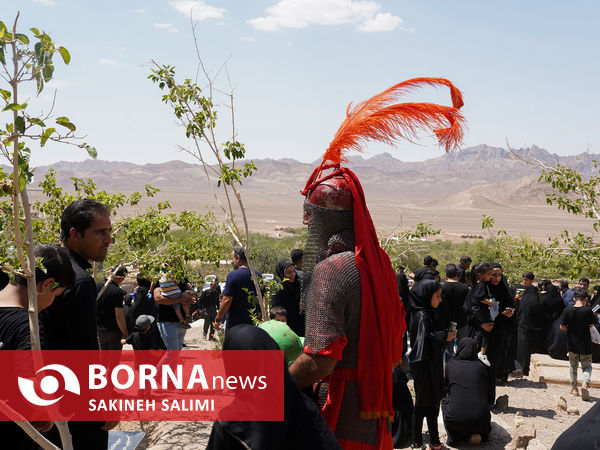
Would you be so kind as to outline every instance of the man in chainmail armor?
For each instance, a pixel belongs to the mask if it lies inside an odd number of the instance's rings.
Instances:
[[[307,275],[303,288],[303,298],[306,303],[306,333],[304,350],[288,369],[300,387],[307,388],[320,381],[316,394],[324,417],[344,450],[393,449],[390,423],[394,416],[392,401],[392,370],[402,359],[402,340],[406,327],[404,309],[399,297],[395,275],[388,256],[381,248],[366,203],[363,190],[355,174],[346,167],[341,167],[343,149],[360,149],[361,141],[373,139],[389,143],[407,136],[413,139],[417,128],[431,128],[447,150],[458,145],[462,137],[464,119],[458,110],[462,105],[461,93],[448,80],[437,78],[418,78],[400,83],[347,110],[346,117],[324,155],[322,163],[313,171],[302,193],[305,197],[304,220],[309,232],[304,258],[304,269]],[[444,85],[450,88],[453,103],[452,107],[426,103],[395,103],[396,98],[411,89],[424,85]]]

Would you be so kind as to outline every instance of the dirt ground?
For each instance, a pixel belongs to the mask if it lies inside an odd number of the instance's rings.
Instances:
[[[516,414],[520,412],[526,421],[530,421],[535,427],[537,434],[536,439],[546,448],[550,448],[558,436],[594,405],[600,398],[600,389],[590,389],[591,401],[585,402],[569,393],[569,386],[536,382],[529,377],[521,378],[510,377],[508,382],[497,387],[497,396],[506,394],[509,398],[509,406],[506,412],[492,411],[492,432],[488,441],[478,446],[465,445],[457,448],[465,449],[476,448],[488,450],[510,449]],[[213,422],[122,422],[116,429],[124,431],[144,431],[146,436],[137,449],[143,450],[181,450],[204,449],[208,441]],[[214,349],[213,343],[202,339],[202,321],[197,321],[188,332],[184,341],[187,349]],[[569,407],[573,406],[579,409],[581,415],[573,415],[556,409],[556,398],[561,395],[566,399]],[[446,435],[441,416],[438,419],[439,430],[442,441],[445,443]],[[428,442],[425,424],[424,426],[424,443]],[[412,380],[408,384],[412,391]]]

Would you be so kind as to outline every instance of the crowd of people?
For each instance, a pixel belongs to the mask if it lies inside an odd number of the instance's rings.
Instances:
[[[300,443],[319,448],[393,448],[411,443],[413,448],[424,448],[422,428],[426,420],[431,448],[442,448],[437,421],[441,407],[449,444],[485,442],[491,430],[490,409],[494,407],[496,384],[505,382],[515,369],[527,376],[532,353],[545,353],[570,362],[571,393],[588,401],[592,361],[600,359],[599,346],[592,343],[600,307],[598,287],[589,295],[589,280],[582,278],[572,290],[564,279],[556,285],[545,279],[536,284],[534,273],[526,272],[518,284],[510,285],[499,263],[478,262],[471,269],[472,259],[464,255],[458,264],[447,264],[442,276],[435,259],[426,255],[423,267],[408,275],[401,266],[394,275],[389,259],[373,238],[371,221],[355,217],[357,181],[345,177],[324,180],[308,191],[304,214],[310,232],[305,250],[295,249],[274,268],[280,287],[271,297],[268,321],[254,328],[250,296],[257,294],[243,247],[235,246],[231,254],[233,269],[227,276],[222,294],[216,277],[199,297],[187,279],[179,283],[165,277],[156,283],[137,275],[134,293],[128,295],[121,287],[128,269],[115,266],[108,280],[96,284],[88,271],[93,261],[104,261],[111,241],[110,216],[104,204],[88,199],[75,201],[65,209],[61,223],[62,246],[42,245],[35,248],[45,270],[36,271],[41,330],[40,338],[43,349],[118,350],[128,343],[136,350],[163,349],[180,351],[192,316],[204,318],[203,338],[212,339],[225,326],[225,349],[279,348],[285,352],[285,421],[276,427],[257,422],[215,423],[208,448],[247,448],[240,441],[253,448],[303,448]],[[32,348],[28,320],[26,279],[18,277],[0,290],[0,342],[9,350]],[[75,448],[106,449],[109,431],[117,422],[68,422]],[[16,425],[3,422],[1,428],[19,444],[13,448],[38,448]],[[53,423],[35,423],[36,428],[57,444],[61,442]],[[310,432],[297,429],[289,420],[291,416],[310,418]],[[415,396],[414,401],[406,384],[413,379]],[[578,384],[578,364],[583,370],[582,384]],[[330,202],[333,191],[336,204]]]
[[[596,288],[590,296],[588,278],[582,278],[573,290],[565,279],[554,284],[549,280],[541,280],[536,285],[534,273],[523,273],[521,282],[511,286],[503,274],[503,267],[497,263],[480,262],[470,270],[472,259],[464,255],[458,264],[446,264],[444,278],[436,269],[436,259],[426,255],[423,267],[408,275],[401,266],[396,273],[398,291],[407,312],[408,336],[408,359],[416,393],[412,417],[405,416],[403,420],[412,420],[412,445],[419,449],[423,444],[421,434],[423,419],[427,419],[431,448],[441,447],[436,420],[441,406],[449,444],[465,442],[478,443],[487,439],[491,430],[489,410],[495,406],[495,385],[508,381],[508,375],[515,371],[529,375],[531,354],[536,353],[549,354],[554,358],[570,361],[571,395],[579,395],[578,366],[582,369],[581,399],[590,400],[589,387],[593,360],[598,360],[600,347],[591,341],[599,326],[597,312],[600,308],[600,297]],[[408,428],[404,429],[403,441],[408,440]]]

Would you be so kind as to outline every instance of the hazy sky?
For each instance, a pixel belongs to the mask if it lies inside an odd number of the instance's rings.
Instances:
[[[176,149],[177,144],[186,145],[185,134],[175,124],[156,87],[147,78],[151,60],[174,65],[180,78],[195,76],[197,65],[190,24],[190,10],[199,22],[197,32],[198,44],[207,68],[217,70],[228,57],[229,75],[235,90],[237,139],[245,143],[250,158],[276,158],[291,157],[308,162],[320,157],[343,119],[347,103],[361,101],[399,81],[420,76],[448,77],[463,92],[469,129],[463,146],[482,144],[506,147],[506,139],[516,148],[535,144],[558,154],[573,154],[587,150],[600,153],[600,128],[597,113],[600,96],[598,86],[600,50],[599,2],[595,1],[561,2],[539,1],[420,1],[396,0],[374,1],[350,0],[153,0],[90,1],[86,0],[0,0],[1,19],[10,26],[19,9],[21,30],[35,26],[46,31],[69,50],[73,59],[68,67],[57,60],[53,86],[57,91],[56,114],[69,116],[89,143],[97,148],[100,159],[143,163],[190,158]],[[420,160],[443,154],[431,136],[423,135],[422,146],[403,144],[396,149],[371,144],[365,156],[387,150],[403,160]],[[40,149],[32,147],[34,164],[46,164],[60,160],[80,160],[86,157],[82,150],[57,145]],[[447,89],[426,89],[409,98],[414,101],[451,102]],[[228,111],[221,111],[222,136],[229,134]],[[54,89],[47,88],[39,100],[46,110]],[[227,77],[221,77],[220,88],[227,89]],[[3,122],[11,118],[4,112]]]

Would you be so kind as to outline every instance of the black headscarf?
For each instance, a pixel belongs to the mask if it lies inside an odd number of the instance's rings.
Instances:
[[[545,324],[545,314],[538,297],[538,291],[536,287],[531,285],[525,287],[525,289],[519,302],[518,311],[518,326],[526,330],[533,331],[543,331]]]
[[[423,310],[432,310],[431,299],[434,293],[440,288],[440,284],[434,280],[426,279],[418,282],[411,290],[409,296],[409,305],[411,313]]]
[[[477,342],[473,338],[465,337],[458,342],[457,351],[455,358],[465,360],[477,360],[477,357],[479,350]]]
[[[206,450],[229,449],[227,450],[260,449],[270,450],[289,449],[296,450],[307,449],[315,450],[342,449],[313,401],[302,393],[292,378],[284,363],[284,421],[269,421],[265,422],[251,421],[223,421],[214,423],[208,445]],[[239,325],[227,331],[224,343],[223,350],[279,350],[278,345],[265,331],[257,327],[249,325]]]
[[[555,321],[559,317],[561,316],[565,305],[561,295],[556,286],[553,285],[550,280],[543,280],[542,283],[543,290],[547,292],[541,296],[541,301],[542,307],[547,315],[549,324]]]
[[[305,336],[305,324],[304,317],[301,313],[300,308],[301,286],[299,277],[296,275],[293,282],[286,280],[282,282],[282,289],[274,294],[271,300],[271,306],[280,306],[285,308],[287,312],[287,325],[299,336]],[[284,280],[285,276],[285,270],[290,266],[294,266],[293,262],[289,260],[280,260],[276,267],[276,275],[280,280]]]

